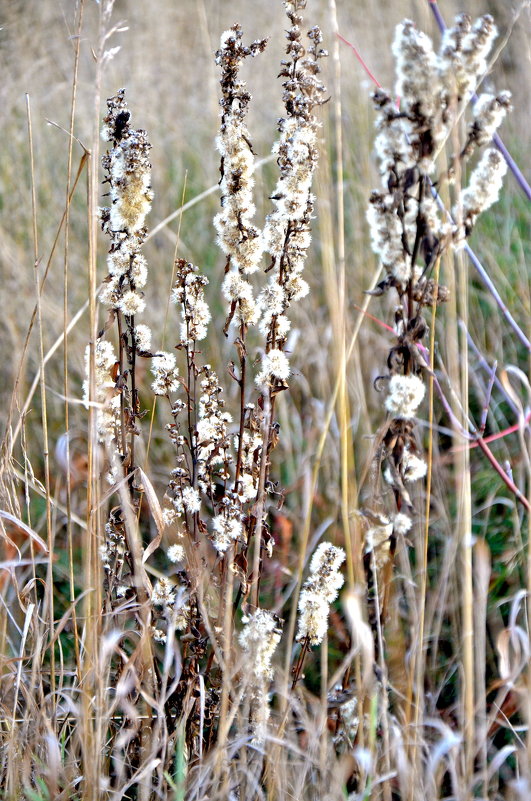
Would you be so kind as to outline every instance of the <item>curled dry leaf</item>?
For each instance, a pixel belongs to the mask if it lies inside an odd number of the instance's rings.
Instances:
[[[138,471],[141,481],[142,487],[149,505],[152,516],[157,528],[157,535],[146,548],[143,555],[142,561],[144,564],[154,551],[159,547],[161,540],[164,527],[164,522],[162,514],[162,509],[154,488],[151,482],[143,470],[139,466]]]
[[[3,510],[0,510],[0,516],[12,523],[31,538],[39,547],[44,553],[48,554],[48,547],[42,538],[32,529],[13,515]]]

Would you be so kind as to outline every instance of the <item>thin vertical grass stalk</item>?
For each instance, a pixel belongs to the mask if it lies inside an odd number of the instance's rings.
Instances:
[[[463,450],[456,460],[456,490],[458,498],[458,515],[460,544],[462,551],[463,576],[462,595],[463,630],[462,634],[463,650],[463,688],[464,702],[462,722],[465,740],[465,776],[471,780],[473,773],[476,740],[475,735],[475,680],[474,657],[474,626],[473,611],[474,607],[472,549],[471,533],[472,529],[472,509],[470,467],[470,454],[468,450]],[[460,364],[460,390],[465,420],[468,416],[469,379],[468,372],[468,356],[466,339],[461,333],[459,358]],[[467,326],[468,316],[468,288],[464,277],[465,273],[461,266],[458,275],[460,302],[460,316]]]
[[[419,598],[419,616],[418,633],[416,637],[416,646],[413,653],[411,663],[411,673],[414,678],[414,695],[416,699],[413,722],[415,742],[417,745],[417,737],[420,732],[421,720],[421,699],[423,695],[423,684],[426,666],[426,659],[424,642],[425,634],[426,607],[428,584],[428,557],[432,487],[433,453],[434,386],[433,373],[435,365],[434,360],[437,304],[433,304],[430,325],[429,360],[430,374],[428,380],[428,418],[429,432],[426,459],[427,463],[426,486],[426,499],[423,526],[423,534],[421,560]],[[421,772],[419,747],[418,747],[412,759],[414,773],[418,776]],[[437,286],[439,281],[440,259],[437,259],[434,271],[434,281]],[[413,691],[413,680],[411,686]]]
[[[82,638],[84,655],[81,690],[81,717],[83,780],[83,801],[98,801],[102,764],[103,733],[98,722],[103,719],[104,691],[103,681],[105,673],[100,661],[101,618],[102,596],[99,539],[102,528],[102,514],[100,500],[100,461],[97,426],[98,417],[94,403],[96,399],[96,378],[95,347],[98,331],[98,320],[96,302],[97,274],[97,237],[99,186],[98,166],[99,162],[99,119],[103,62],[109,31],[108,26],[113,4],[106,0],[99,6],[98,25],[98,48],[96,62],[94,88],[94,112],[92,138],[87,177],[88,255],[88,291],[90,339],[88,365],[88,441],[87,464],[88,476],[87,499],[87,524],[83,546],[86,556],[85,565],[84,586],[88,590],[83,607],[84,625]]]
[[[53,568],[52,563],[54,548],[51,507],[51,492],[48,426],[47,397],[44,366],[44,350],[41,294],[39,276],[39,265],[40,261],[37,228],[37,211],[34,160],[33,138],[30,101],[29,95],[26,95],[26,103],[31,174],[32,218],[34,258],[34,272],[36,296],[38,339],[39,339],[41,411],[43,438],[43,451],[46,498],[46,519],[48,554],[49,553],[46,585],[45,604],[45,611],[48,617],[49,633],[50,642],[53,643],[54,620]],[[50,700],[52,711],[55,707],[55,651],[52,643],[50,650]]]
[[[77,679],[80,684],[81,678],[80,649],[75,594],[74,543],[72,521],[71,462],[69,408],[68,400],[69,392],[68,366],[69,362],[68,333],[69,315],[68,303],[69,283],[69,236],[70,214],[70,200],[72,189],[73,149],[78,77],[80,53],[80,41],[83,24],[84,0],[79,5],[76,30],[77,34],[74,56],[68,150],[65,206],[63,274],[63,391],[65,399],[64,410],[65,436],[66,498],[66,516],[69,568],[70,600],[72,604],[72,620],[74,632],[74,642],[76,661]]]
[[[355,457],[350,441],[349,428],[351,415],[346,384],[347,368],[346,354],[347,322],[346,311],[347,295],[345,247],[345,216],[343,150],[341,85],[341,65],[339,54],[337,10],[335,0],[330,0],[330,8],[334,30],[336,37],[333,50],[334,78],[334,128],[336,140],[337,162],[337,174],[334,179],[336,190],[337,214],[337,259],[334,260],[337,272],[337,292],[334,309],[338,309],[338,327],[340,332],[338,339],[338,375],[343,377],[339,406],[339,414],[341,429],[342,467],[342,512],[349,583],[352,587],[361,580],[362,568],[359,560],[354,557],[360,551],[356,523],[351,521],[351,510],[357,495]]]

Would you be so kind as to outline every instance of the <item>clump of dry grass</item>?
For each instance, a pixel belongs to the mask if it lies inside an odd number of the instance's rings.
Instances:
[[[499,192],[506,163],[489,142],[510,107],[510,94],[484,90],[494,20],[458,18],[439,48],[409,20],[398,25],[393,47],[398,79],[394,92],[375,91],[379,189],[370,196],[371,241],[380,263],[370,285],[364,268],[357,277],[361,312],[373,303],[373,318],[349,313],[348,252],[367,253],[367,236],[349,228],[344,204],[350,158],[342,135],[340,60],[334,47],[335,153],[316,170],[329,142],[328,92],[321,81],[322,33],[315,25],[305,35],[304,0],[287,1],[286,49],[280,71],[283,108],[271,171],[263,183],[255,150],[252,97],[242,76],[249,66],[249,86],[275,40],[246,42],[241,25],[223,32],[215,57],[220,87],[220,207],[213,221],[225,263],[213,274],[211,250],[187,242],[186,218],[177,236],[163,312],[152,313],[161,292],[155,285],[146,217],[159,192],[152,134],[134,127],[123,89],[107,101],[103,193],[99,184],[99,89],[103,75],[120,56],[110,41],[123,25],[112,22],[113,3],[100,5],[94,135],[76,170],[70,145],[65,207],[44,273],[41,265],[33,124],[28,100],[30,171],[33,190],[33,243],[37,378],[28,394],[20,367],[2,453],[0,518],[5,545],[2,566],[0,775],[5,799],[243,798],[524,799],[528,793],[528,609],[529,417],[523,398],[528,343],[521,308],[502,303],[499,273],[481,264],[465,242]],[[89,189],[87,212],[89,344],[85,355],[85,386],[70,375],[73,360],[82,365],[83,341],[74,349],[69,309],[73,198],[86,169]],[[63,233],[63,332],[63,392],[50,393],[44,284]],[[475,345],[479,325],[469,309],[485,301],[484,292],[502,309],[496,324],[512,334],[511,364],[499,371],[488,350]],[[471,254],[484,291],[467,281],[462,252]],[[74,133],[80,38],[76,39],[70,134]],[[323,261],[324,291],[310,268],[312,249]],[[106,270],[97,265],[98,226],[107,242]],[[25,418],[37,389],[41,400],[40,422]],[[366,186],[356,188],[358,219],[367,199]],[[506,448],[510,433],[519,435],[518,447]],[[49,453],[55,438],[57,472]],[[474,110],[468,102],[481,81]],[[375,338],[373,323],[389,329]],[[75,24],[83,31],[83,4]],[[372,444],[361,436],[378,430]]]

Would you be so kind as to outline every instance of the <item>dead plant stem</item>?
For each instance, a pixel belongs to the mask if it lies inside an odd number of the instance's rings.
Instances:
[[[37,224],[37,210],[33,138],[30,99],[26,93],[26,104],[31,175],[32,221],[34,255],[34,273],[36,298],[39,350],[41,401],[41,410],[43,445],[43,454],[46,496],[46,525],[47,531],[48,559],[46,585],[46,608],[49,624],[49,640],[53,640],[54,622],[54,593],[53,570],[54,538],[50,498],[51,498],[48,423],[46,385],[44,366],[44,343],[42,313],[41,293],[39,277],[39,246]],[[51,668],[50,679],[50,699],[51,707],[55,711],[56,698],[55,693],[56,680],[55,671],[55,650],[52,645],[49,656]]]

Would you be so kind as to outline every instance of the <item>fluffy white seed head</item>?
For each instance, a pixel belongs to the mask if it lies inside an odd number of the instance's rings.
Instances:
[[[345,558],[344,550],[324,541],[317,548],[310,563],[310,574],[303,587],[299,601],[299,615],[297,639],[301,641],[307,637],[310,644],[315,645],[321,642],[326,632],[330,605],[336,598],[344,580],[339,570]]]
[[[311,590],[302,589],[298,607],[299,611],[297,640],[301,641],[308,637],[311,645],[316,645],[321,643],[327,631],[330,606],[324,596]]]
[[[184,561],[185,557],[185,552],[183,546],[178,544],[173,544],[168,548],[167,553],[167,557],[172,563],[176,563]]]
[[[411,517],[401,512],[395,515],[393,519],[393,532],[397,535],[404,535],[409,532],[412,526],[412,522]]]
[[[290,368],[289,361],[285,353],[278,349],[273,349],[265,354],[262,361],[262,370],[256,377],[255,381],[258,386],[262,386],[273,379],[277,379],[284,382],[290,375]]]
[[[438,83],[437,62],[430,37],[415,28],[414,23],[410,20],[405,20],[397,26],[392,49],[396,62],[397,79],[396,88],[396,95],[401,98],[401,107],[407,112],[414,108],[420,110],[424,117],[431,118],[436,110],[437,87]]]
[[[145,310],[146,303],[143,297],[135,290],[129,289],[123,293],[117,305],[124,315],[129,316],[137,315]]]
[[[401,468],[404,481],[409,482],[413,482],[419,480],[425,476],[427,472],[427,464],[425,460],[413,453],[411,453],[409,448],[405,448],[404,451]]]
[[[151,344],[152,334],[151,330],[147,325],[143,324],[135,325],[135,336],[136,346],[139,351],[148,352],[151,348]]]
[[[193,514],[199,511],[201,507],[201,499],[198,491],[191,486],[187,486],[182,489],[181,496],[183,504],[186,510],[192,514]]]
[[[278,626],[278,621],[271,612],[261,609],[256,609],[254,613],[245,621],[244,626],[239,636],[239,642],[242,650],[250,656],[252,660],[249,666],[257,677],[269,680],[273,679],[273,671],[271,663],[274,652],[281,638],[281,633]]]
[[[240,538],[243,532],[243,526],[241,521],[238,517],[227,514],[222,514],[214,517],[213,522],[213,528],[212,541],[218,553],[224,553],[232,543]]]
[[[498,32],[491,15],[485,15],[477,19],[471,29],[463,39],[461,50],[461,58],[464,72],[474,77],[474,84],[481,75],[483,75],[487,68],[487,58]]]
[[[496,96],[489,93],[484,93],[480,94],[473,108],[474,118],[474,124],[473,128],[475,140],[478,145],[482,145],[489,142],[501,124],[506,115],[511,109],[511,92],[505,91],[500,93]]]
[[[249,282],[242,278],[238,271],[229,271],[225,277],[222,287],[222,293],[229,303],[235,303],[235,310],[233,321],[235,323],[243,322],[247,325],[253,325],[258,321],[260,314],[260,309],[253,296],[252,288]]]
[[[151,368],[154,378],[152,385],[153,392],[158,395],[165,395],[172,392],[175,392],[179,385],[179,372],[176,366],[176,359],[174,354],[167,352],[158,352],[152,359]]]
[[[243,48],[241,41],[242,31],[236,25],[232,32],[228,31],[221,37],[221,46],[216,55],[216,61],[221,66],[222,110],[222,120],[216,144],[222,157],[221,198],[221,211],[215,216],[214,225],[218,233],[218,245],[228,257],[231,267],[243,273],[250,274],[257,270],[263,253],[263,243],[261,232],[251,223],[256,210],[253,202],[254,170],[254,156],[250,142],[250,134],[244,122],[250,97],[238,75],[240,66],[247,55],[254,55],[266,46],[255,42],[250,48]]]
[[[402,239],[404,232],[402,223],[392,205],[392,196],[384,196],[377,193],[373,193],[367,212],[367,218],[371,235],[371,242],[373,251],[380,256],[381,262],[387,271],[404,287],[411,276],[411,265],[404,248]]]
[[[150,147],[145,131],[133,129],[130,124],[130,115],[124,97],[124,90],[120,90],[117,95],[107,100],[108,110],[102,134],[112,145],[102,159],[109,187],[110,208],[101,209],[100,215],[103,229],[111,239],[107,263],[109,274],[100,293],[100,301],[120,311],[127,317],[132,317],[144,311],[146,303],[141,293],[147,282],[147,263],[140,251],[145,238],[145,218],[150,209],[153,196],[151,185],[151,166],[148,158]]]
[[[472,173],[468,187],[461,194],[462,213],[465,225],[472,226],[480,213],[487,209],[497,201],[507,169],[507,163],[499,151],[494,148],[487,149]]]
[[[393,417],[405,419],[410,419],[415,416],[418,407],[424,398],[425,392],[425,386],[419,377],[412,375],[393,375],[389,382],[389,393],[385,402],[385,408]]]
[[[167,607],[172,606],[175,601],[175,587],[170,580],[164,577],[161,577],[154,586],[151,598],[152,603],[157,606],[165,606]]]
[[[247,681],[245,693],[250,702],[250,720],[253,737],[253,743],[260,744],[264,742],[267,732],[267,723],[270,713],[269,697],[268,692],[270,682],[273,678],[272,659],[281,637],[281,630],[277,619],[270,612],[258,608],[248,617],[243,618],[244,625],[239,637],[239,642],[246,659],[244,670]]]

